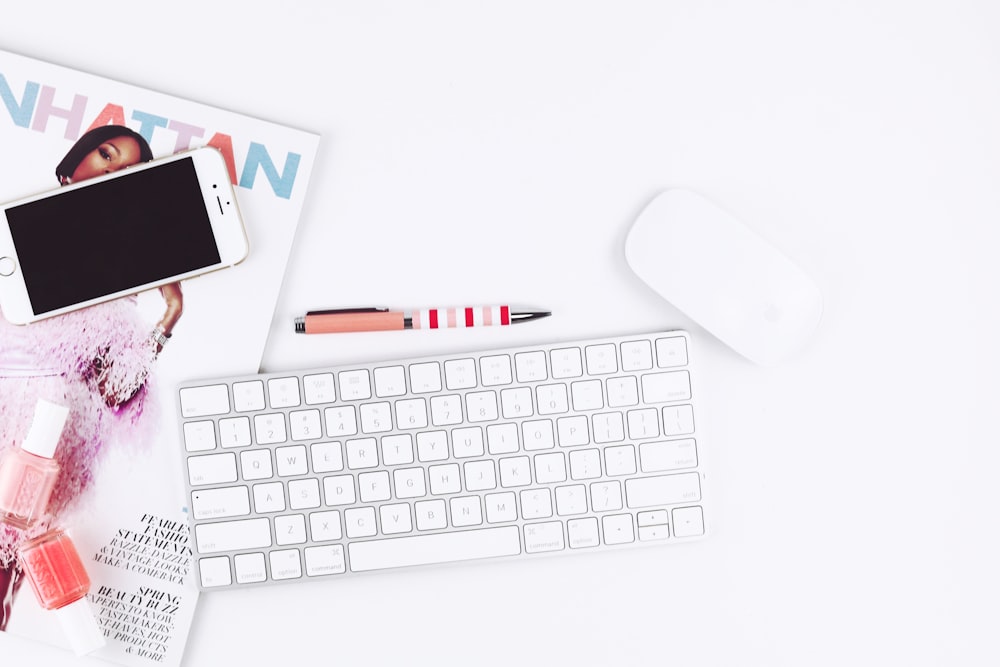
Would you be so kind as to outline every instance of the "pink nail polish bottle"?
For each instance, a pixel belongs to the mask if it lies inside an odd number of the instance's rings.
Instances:
[[[54,610],[75,653],[81,655],[92,652],[105,644],[105,639],[86,597],[90,587],[90,580],[75,545],[62,529],[54,529],[24,543],[19,550],[19,561],[40,605],[46,610]]]
[[[60,468],[53,456],[68,414],[66,407],[41,399],[36,405],[34,416],[28,434],[19,448],[9,451],[0,463],[0,520],[22,530],[31,526],[45,510],[55,485]]]

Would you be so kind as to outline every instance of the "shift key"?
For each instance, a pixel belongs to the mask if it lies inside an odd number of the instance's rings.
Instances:
[[[259,549],[271,546],[271,535],[269,522],[267,518],[250,519],[195,525],[195,538],[198,552],[202,554],[249,549]]]
[[[627,505],[632,508],[659,506],[699,501],[701,497],[699,473],[683,473],[630,479],[626,480],[625,487]]]

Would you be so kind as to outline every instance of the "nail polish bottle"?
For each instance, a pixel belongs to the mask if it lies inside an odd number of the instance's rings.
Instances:
[[[59,472],[59,466],[53,456],[68,414],[66,407],[42,399],[37,402],[33,419],[27,435],[19,448],[10,450],[0,463],[0,520],[22,530],[31,526],[46,509]]]
[[[81,655],[92,652],[105,644],[105,639],[94,615],[86,595],[90,588],[90,580],[75,545],[62,529],[54,529],[22,544],[18,553],[20,564],[40,605],[46,610],[54,610],[75,653]]]

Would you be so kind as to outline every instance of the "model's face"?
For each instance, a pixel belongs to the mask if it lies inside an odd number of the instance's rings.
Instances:
[[[113,138],[103,143],[84,157],[71,176],[72,182],[79,182],[99,175],[113,172],[138,163],[141,158],[140,148],[138,143],[134,138],[126,136]]]

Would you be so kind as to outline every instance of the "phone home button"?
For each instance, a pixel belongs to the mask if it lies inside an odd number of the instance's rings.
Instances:
[[[0,276],[4,276],[4,277],[12,275],[15,271],[16,265],[15,260],[10,257],[4,256],[0,258]]]

